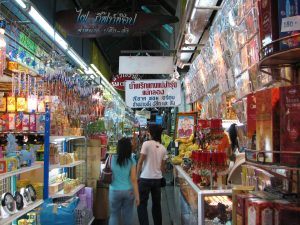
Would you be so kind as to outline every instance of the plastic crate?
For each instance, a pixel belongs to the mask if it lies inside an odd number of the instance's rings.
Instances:
[[[88,209],[88,208],[81,204],[79,204],[75,210],[76,225],[88,225],[91,220],[93,217],[93,215],[92,210]]]

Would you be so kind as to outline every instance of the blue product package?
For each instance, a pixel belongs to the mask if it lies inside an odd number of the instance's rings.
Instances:
[[[40,214],[41,224],[46,225],[75,225],[76,223],[75,213],[74,213],[77,206],[79,202],[79,198],[74,199],[68,203],[53,203],[53,200],[51,199],[46,200],[42,206],[42,209]]]

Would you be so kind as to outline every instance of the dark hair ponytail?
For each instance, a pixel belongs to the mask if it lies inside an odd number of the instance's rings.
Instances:
[[[131,158],[132,148],[131,140],[128,138],[123,138],[119,140],[117,146],[117,164],[122,167],[123,166],[125,166],[130,158]]]

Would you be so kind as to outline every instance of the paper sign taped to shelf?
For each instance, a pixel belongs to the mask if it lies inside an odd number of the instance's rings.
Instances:
[[[136,108],[171,107],[175,107],[181,104],[181,88],[180,81],[162,80],[141,80],[137,81],[126,81],[125,86],[125,98],[127,107]]]
[[[281,29],[281,32],[287,32],[296,31],[300,30],[300,16],[294,16],[292,17],[283,18],[282,20]]]

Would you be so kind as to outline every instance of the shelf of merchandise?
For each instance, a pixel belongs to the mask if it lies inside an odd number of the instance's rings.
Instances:
[[[87,137],[83,136],[50,136],[50,142],[56,143],[57,142],[67,141],[79,139],[84,139]]]
[[[43,164],[41,163],[35,163],[35,164],[29,167],[26,167],[13,171],[1,174],[0,175],[0,180],[16,175],[28,172],[34,170],[38,169],[43,168]]]
[[[88,224],[89,225],[91,225],[95,219],[95,217],[92,217],[92,218]]]
[[[0,132],[0,135],[13,134],[17,136],[20,135],[24,136],[22,135],[33,135],[40,136],[44,136],[44,133],[32,132],[27,131],[29,132],[18,132],[8,131],[6,132]]]
[[[246,159],[246,164],[258,167],[262,169],[273,170],[285,170],[300,171],[300,167],[294,166],[281,165],[278,163],[270,163],[259,161],[252,160],[247,159],[247,155],[254,155],[258,158],[258,154],[265,154],[265,155],[269,154],[277,155],[279,159],[282,156],[280,155],[289,154],[293,157],[299,157],[300,155],[300,153],[299,152],[291,151],[273,151],[270,153],[270,151],[262,151],[249,149],[245,149]]]
[[[76,161],[70,164],[62,165],[58,164],[52,165],[49,166],[49,170],[51,170],[61,168],[71,168],[85,163],[85,161],[83,160],[78,160],[80,161]]]
[[[258,167],[262,169],[275,170],[281,169],[285,170],[289,170],[300,171],[300,167],[291,167],[278,165],[270,164],[271,165],[267,164],[257,163],[249,161],[246,161],[246,164],[253,166]]]
[[[11,223],[22,216],[43,204],[44,201],[42,200],[37,200],[36,202],[32,203],[26,207],[16,213],[12,215],[7,218],[0,219],[0,224],[2,225],[6,225]]]
[[[294,65],[300,62],[300,49],[299,47],[283,50],[279,50],[282,43],[291,39],[299,39],[300,35],[299,32],[298,34],[294,34],[290,36],[284,37],[274,41],[269,44],[261,49],[260,54],[260,64],[259,64],[261,68],[280,67],[284,67],[292,65]]]
[[[86,186],[82,184],[80,185],[75,188],[70,192],[66,194],[64,192],[64,190],[63,190],[59,192],[49,196],[49,197],[54,198],[70,197],[74,196],[76,194],[82,189]]]

